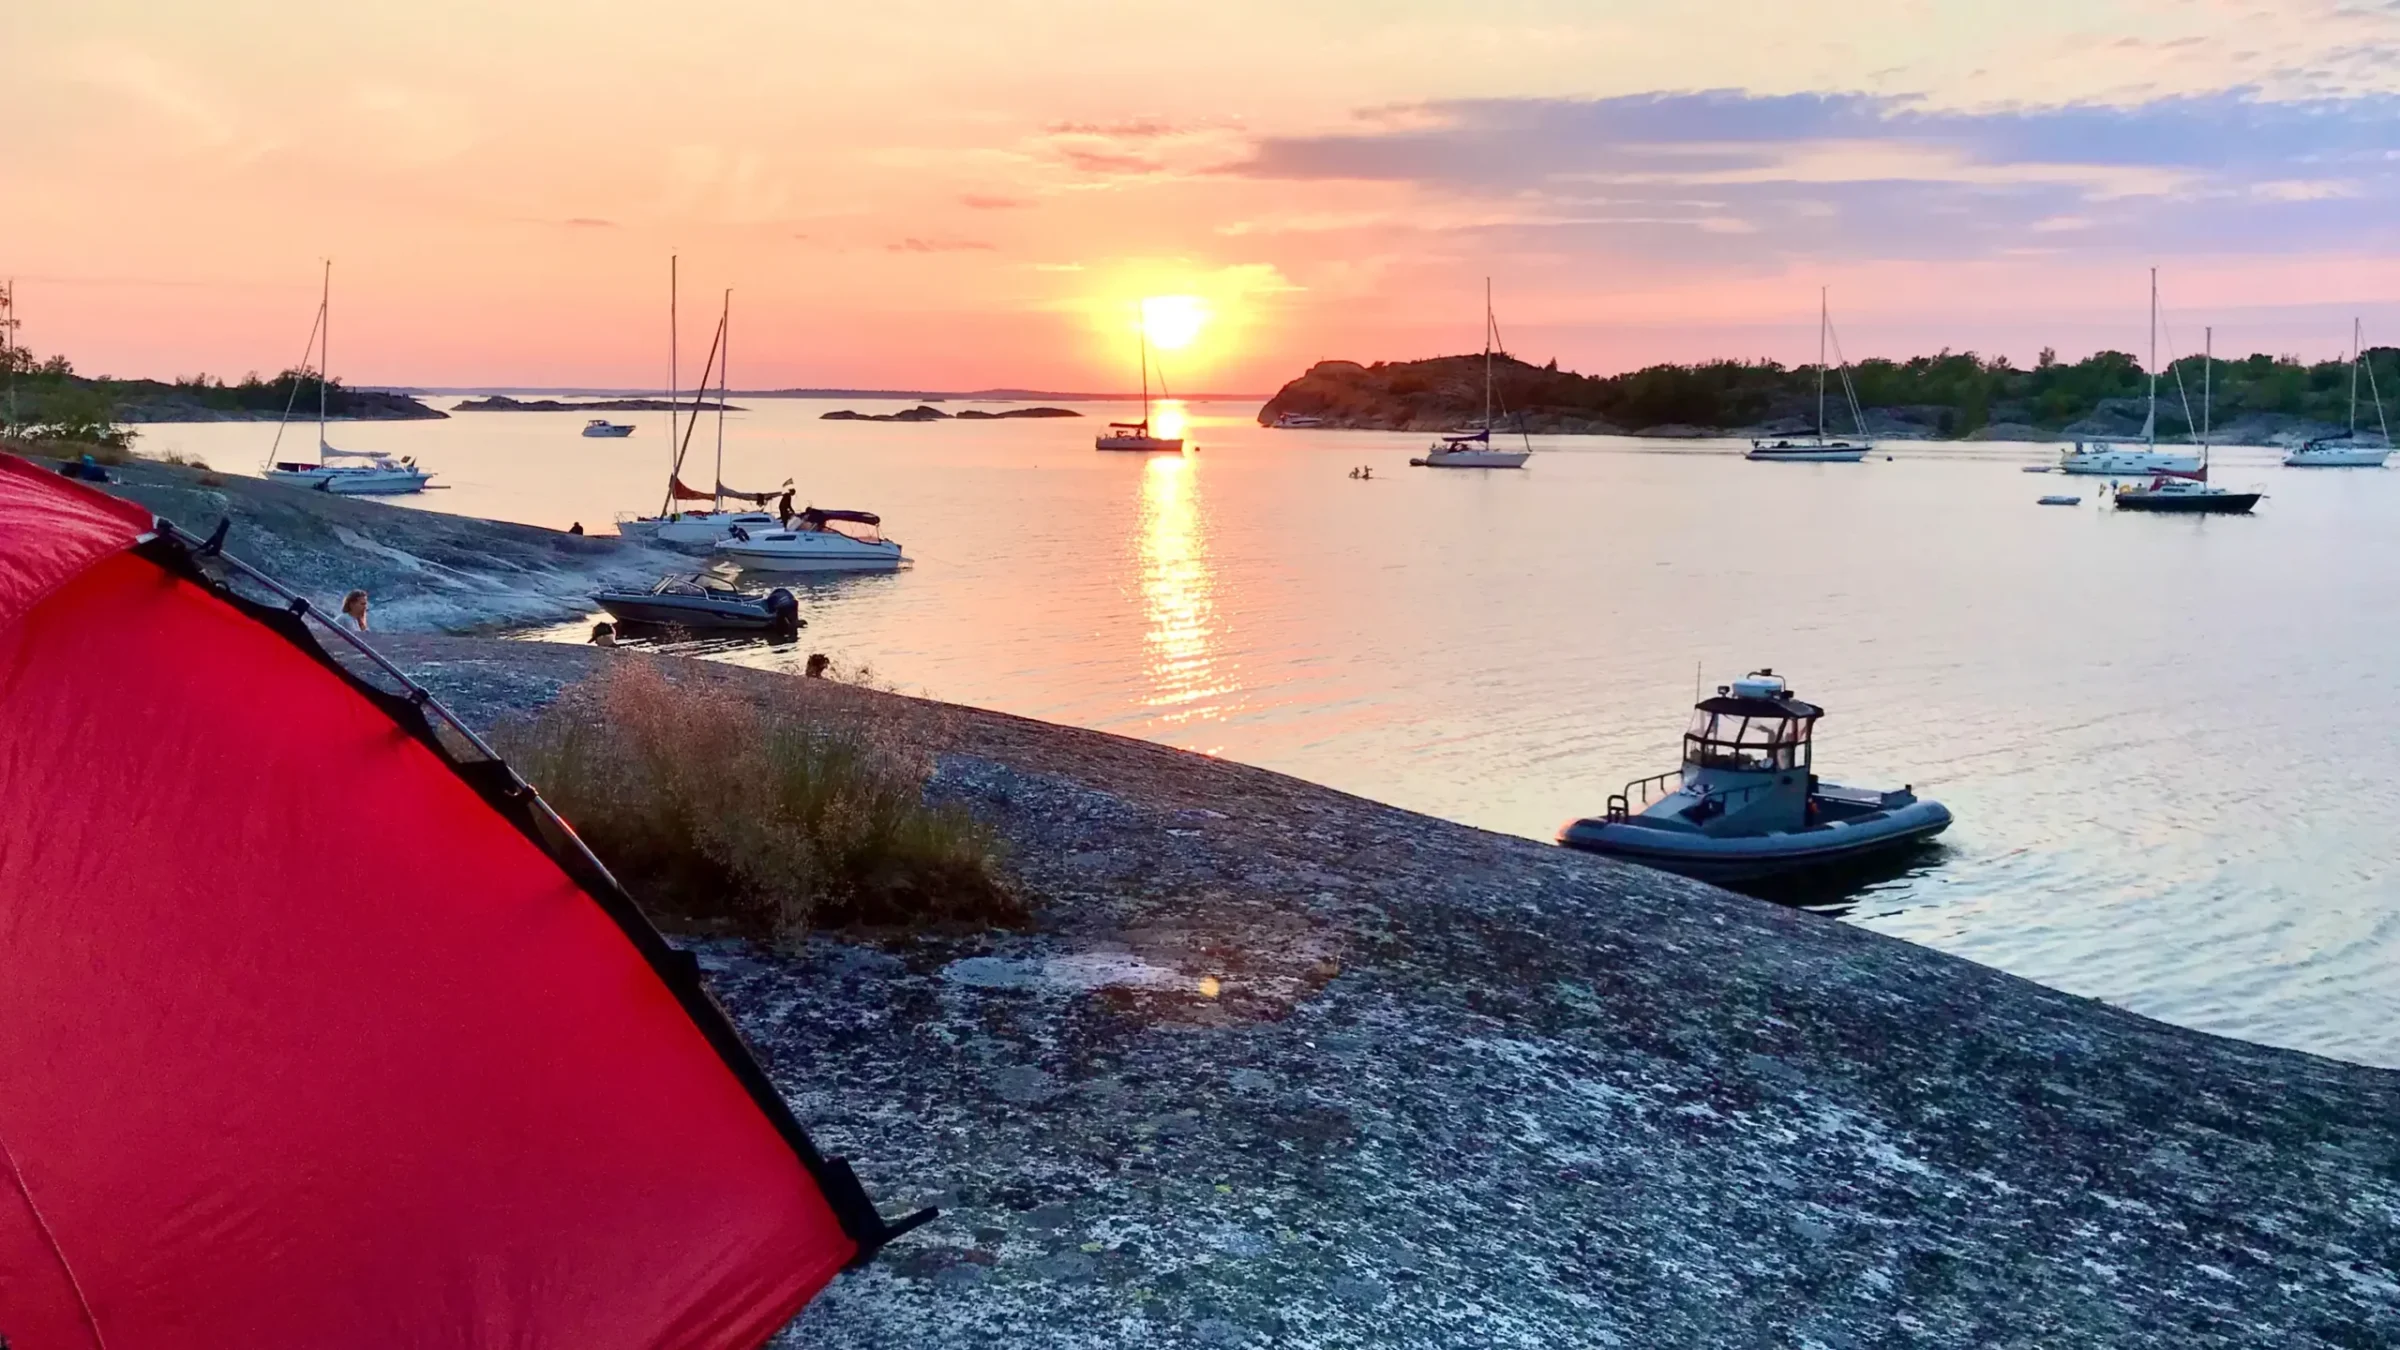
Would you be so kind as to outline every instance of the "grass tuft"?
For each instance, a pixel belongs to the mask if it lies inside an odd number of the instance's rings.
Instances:
[[[576,687],[539,717],[504,730],[499,746],[662,925],[791,941],[816,928],[932,928],[1023,924],[1027,910],[999,877],[997,834],[961,807],[925,803],[923,792],[933,765],[902,738],[898,725],[859,700],[816,698],[805,714],[767,708],[700,681],[672,683],[654,661],[624,661]]]

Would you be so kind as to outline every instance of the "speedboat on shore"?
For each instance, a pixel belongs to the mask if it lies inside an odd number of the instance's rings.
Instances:
[[[714,547],[717,554],[750,570],[769,572],[857,571],[897,569],[903,559],[901,544],[880,537],[878,515],[862,511],[809,508],[782,524],[755,530],[740,525]]]
[[[1682,767],[1632,783],[1610,798],[1604,815],[1570,822],[1559,834],[1560,844],[1711,881],[1750,880],[1854,863],[1927,841],[1951,825],[1951,813],[1939,803],[1918,798],[1911,789],[1879,790],[1824,784],[1812,773],[1813,729],[1824,710],[1795,698],[1782,678],[1762,668],[1699,702],[1685,737]]]
[[[635,429],[634,424],[614,424],[601,417],[588,421],[580,434],[585,437],[600,438],[622,438],[631,436]]]
[[[707,573],[669,574],[649,589],[611,588],[593,593],[591,598],[621,623],[693,630],[719,629],[790,632],[806,625],[790,590],[746,591],[723,578]]]
[[[385,452],[341,450],[320,442],[318,463],[276,462],[263,473],[269,481],[345,495],[392,495],[418,492],[426,486],[432,475],[416,466],[413,457],[395,457]],[[359,463],[333,463],[336,458],[363,461]]]

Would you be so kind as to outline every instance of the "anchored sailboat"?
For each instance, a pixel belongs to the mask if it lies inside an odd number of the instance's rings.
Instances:
[[[432,475],[416,466],[413,457],[395,457],[385,452],[345,450],[330,446],[325,432],[328,418],[330,259],[324,265],[320,306],[298,374],[306,374],[313,353],[319,394],[318,427],[318,456],[315,463],[277,460],[280,441],[299,391],[297,376],[263,472],[267,480],[345,495],[396,495],[422,491]],[[358,462],[336,464],[337,458]]]
[[[2151,268],[2148,410],[2141,433],[2143,448],[2126,449],[2107,442],[2078,443],[2071,449],[2062,453],[2058,470],[2068,474],[2133,477],[2161,474],[2187,474],[2197,471],[2202,465],[2199,456],[2160,449],[2157,444],[2156,425],[2158,370],[2157,338],[2159,315],[2157,268]]]
[[[1858,462],[1874,449],[1873,442],[1865,438],[1863,416],[1844,362],[1840,368],[1841,383],[1859,437],[1852,439],[1829,439],[1826,434],[1828,346],[1832,339],[1827,288],[1820,287],[1820,354],[1817,366],[1817,406],[1814,434],[1806,437],[1782,437],[1753,440],[1746,458],[1759,461],[1817,462]]]
[[[2145,487],[2120,488],[2113,497],[2116,507],[2123,510],[2181,513],[2248,514],[2263,495],[2257,492],[2239,493],[2208,485],[2208,455],[2213,399],[2213,328],[2205,329],[2203,374],[2204,386],[2197,470],[2189,472],[2163,470]],[[2155,395],[2153,391],[2150,421],[2155,424]],[[2188,395],[2184,395],[2188,419]],[[2178,374],[2178,389],[2183,388]]]
[[[1525,447],[1521,452],[1492,449],[1491,439],[1494,428],[1495,390],[1493,368],[1495,348],[1500,347],[1491,298],[1491,281],[1486,277],[1486,321],[1484,331],[1484,411],[1481,425],[1473,431],[1443,435],[1421,458],[1411,458],[1411,466],[1453,468],[1521,468],[1531,456],[1529,437],[1525,437],[1521,417],[1519,428]]]
[[[1137,423],[1112,422],[1095,440],[1095,449],[1102,451],[1179,453],[1184,449],[1183,437],[1165,437],[1153,435],[1151,427],[1151,400],[1148,376],[1147,340],[1148,317],[1146,308],[1137,307],[1137,326],[1142,393],[1142,417]]]
[[[725,291],[719,324],[687,418],[679,412],[678,305],[678,259],[671,258],[670,273],[670,473],[661,507],[656,515],[618,519],[619,534],[664,544],[708,546],[727,538],[736,527],[753,530],[777,528],[780,518],[761,509],[775,493],[746,493],[728,489],[722,482],[724,421],[728,390],[730,319],[730,289]],[[685,485],[680,476],[698,420],[700,401],[713,371],[718,381],[715,472],[712,492]],[[708,502],[706,510],[679,510],[681,502]],[[728,509],[728,499],[750,501],[751,509]]]
[[[2362,324],[2354,317],[2348,428],[2343,436],[2313,439],[2290,452],[2282,462],[2290,467],[2382,467],[2393,450],[2392,439],[2371,364],[2363,359]],[[2383,439],[2381,445],[2361,440],[2359,430],[2359,382],[2363,365]]]

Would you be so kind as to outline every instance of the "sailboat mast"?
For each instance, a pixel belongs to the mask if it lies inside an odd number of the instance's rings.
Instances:
[[[2350,386],[2349,435],[2355,440],[2357,432],[2359,369],[2362,357],[2362,341],[2363,333],[2361,320],[2354,317],[2353,357]]]
[[[2148,416],[2145,427],[2146,444],[2154,450],[2156,443],[2156,413],[2158,374],[2157,351],[2158,303],[2157,268],[2150,268],[2150,330],[2148,364],[2149,369]]]
[[[1492,338],[1494,327],[1492,303],[1491,278],[1486,277],[1486,323],[1484,333],[1485,381],[1485,405],[1482,425],[1487,434],[1492,426],[1493,384],[1493,369],[1492,365],[1493,345]]]
[[[2204,389],[2200,443],[2201,447],[2201,471],[2205,481],[2213,411],[2213,327],[2206,327],[2204,331],[2204,358],[2203,379]]]
[[[1147,378],[1147,302],[1143,301],[1137,312],[1137,334],[1142,392],[1142,426],[1145,437],[1149,434],[1150,412],[1150,400]]]
[[[670,255],[670,382],[669,390],[670,434],[668,446],[672,458],[678,441],[679,359],[678,345],[679,335],[678,306],[679,296],[679,255]]]
[[[320,464],[326,447],[327,397],[327,384],[329,379],[330,291],[330,258],[324,260],[321,294],[320,319],[321,323],[319,369],[319,404]]]
[[[719,367],[719,401],[716,420],[716,456],[714,492],[714,508],[721,514],[724,509],[724,492],[722,477],[725,407],[727,398],[730,351],[730,287],[724,293],[720,324],[720,339],[722,350]]]
[[[1827,426],[1825,411],[1827,380],[1827,336],[1829,324],[1829,309],[1828,288],[1820,286],[1820,352],[1818,366],[1818,389],[1816,433],[1821,442],[1825,437]]]

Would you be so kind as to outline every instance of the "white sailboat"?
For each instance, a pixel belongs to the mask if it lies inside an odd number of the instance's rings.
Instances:
[[[1845,363],[1841,369],[1841,381],[1858,435],[1856,439],[1829,439],[1826,435],[1828,347],[1831,331],[1827,289],[1820,287],[1820,355],[1818,365],[1817,411],[1813,436],[1754,439],[1745,458],[1765,462],[1861,462],[1874,448],[1873,442],[1865,437],[1863,418]]]
[[[2290,467],[2383,467],[2394,448],[2371,364],[2363,361],[2362,324],[2354,318],[2348,429],[2343,436],[2312,439],[2288,453],[2283,462]],[[2360,438],[2358,417],[2360,371],[2364,365],[2382,438],[2380,444]]]
[[[679,414],[679,258],[670,258],[670,344],[669,433],[670,474],[658,514],[618,518],[619,534],[666,545],[707,547],[727,538],[735,529],[772,530],[782,524],[778,517],[759,508],[767,495],[731,493],[722,482],[724,416],[728,390],[726,367],[729,363],[730,289],[725,292],[720,319],[688,419]],[[688,456],[688,442],[696,426],[700,400],[712,372],[718,376],[716,469],[711,492],[684,485],[679,473]],[[747,498],[755,504],[749,509],[728,508],[727,497]],[[709,502],[707,509],[678,510],[680,502]]]
[[[309,355],[313,353],[319,391],[317,462],[278,460],[280,441],[298,392],[297,380],[262,474],[270,481],[345,495],[396,495],[421,491],[432,475],[416,466],[413,457],[396,457],[381,451],[351,451],[330,446],[325,432],[328,418],[330,259],[324,265],[320,307],[311,333],[311,353],[304,353],[301,371],[309,369]]]
[[[2144,477],[2159,474],[2192,474],[2201,468],[2201,458],[2197,454],[2163,450],[2156,443],[2156,416],[2158,375],[2157,338],[2159,311],[2157,269],[2151,268],[2148,410],[2141,434],[2143,446],[2137,450],[2102,441],[2080,442],[2061,454],[2059,472],[2089,476]]]
[[[1147,312],[1137,310],[1142,393],[1142,417],[1137,423],[1112,422],[1095,440],[1095,449],[1101,451],[1152,453],[1181,453],[1185,447],[1183,437],[1165,437],[1152,434],[1147,352]]]
[[[1526,448],[1518,452],[1492,448],[1492,438],[1495,397],[1493,358],[1497,340],[1496,321],[1492,306],[1490,278],[1486,277],[1486,320],[1484,331],[1484,411],[1481,425],[1473,431],[1446,434],[1429,447],[1422,457],[1410,459],[1411,466],[1445,468],[1522,468],[1531,456],[1529,437],[1525,438],[1520,420],[1520,436]]]

